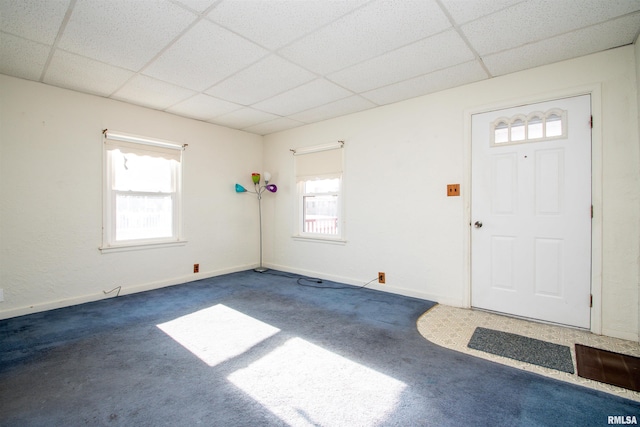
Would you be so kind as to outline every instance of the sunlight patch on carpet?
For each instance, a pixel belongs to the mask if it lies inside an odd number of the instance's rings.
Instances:
[[[405,383],[343,357],[300,338],[292,338],[265,356],[246,367],[227,376],[230,381],[289,425],[298,426],[338,425],[375,425],[393,413],[399,403],[402,392],[407,387]]]
[[[156,326],[199,358],[209,366],[213,366],[240,355],[266,339],[278,333],[279,329],[221,304],[198,311]]]

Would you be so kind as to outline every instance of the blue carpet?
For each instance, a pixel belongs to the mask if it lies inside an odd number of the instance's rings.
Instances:
[[[607,425],[608,416],[640,416],[640,403],[508,367],[439,347],[425,340],[417,331],[416,319],[434,304],[432,302],[327,282],[323,284],[347,289],[318,289],[299,286],[295,279],[247,271],[136,294],[0,321],[0,426],[165,426],[188,425],[227,426],[268,426],[305,425],[342,426],[452,426]]]

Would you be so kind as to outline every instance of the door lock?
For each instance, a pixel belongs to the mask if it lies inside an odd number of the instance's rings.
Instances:
[[[481,228],[483,225],[481,221],[476,221],[474,224],[475,228]]]

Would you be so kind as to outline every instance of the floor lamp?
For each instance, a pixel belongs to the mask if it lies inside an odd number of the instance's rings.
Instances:
[[[262,273],[268,270],[267,268],[263,267],[263,253],[262,220],[261,202],[262,198],[262,194],[266,191],[273,193],[277,192],[277,186],[274,184],[268,184],[271,178],[271,174],[265,171],[264,176],[264,185],[260,184],[261,176],[259,173],[252,173],[252,181],[254,185],[254,191],[249,191],[241,185],[236,183],[235,186],[235,191],[238,193],[244,193],[249,192],[254,193],[257,195],[259,211],[259,222],[260,244],[260,262],[259,267],[254,269],[254,271]]]

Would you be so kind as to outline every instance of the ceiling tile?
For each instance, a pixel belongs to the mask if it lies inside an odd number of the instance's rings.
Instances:
[[[304,123],[296,121],[291,119],[285,118],[279,118],[274,120],[249,127],[242,129],[248,132],[255,133],[260,135],[264,135],[285,130],[290,129],[304,125]]]
[[[0,73],[31,80],[39,80],[41,76],[48,58],[51,48],[42,44],[38,43],[8,34],[0,33]]]
[[[102,96],[109,96],[135,74],[131,71],[105,64],[80,56],[59,50],[57,50],[54,54],[46,72],[43,82],[49,84],[88,93],[95,94]]]
[[[584,29],[495,54],[483,57],[483,61],[493,76],[506,74],[592,53],[603,50],[632,43],[635,39],[640,25],[640,12]]]
[[[219,0],[175,0],[188,7],[192,10],[198,13],[202,13],[203,12],[212,5]]]
[[[313,81],[258,103],[253,106],[257,109],[283,116],[299,112],[335,101],[353,94],[352,93],[338,86],[323,79],[317,79]]]
[[[444,30],[450,26],[448,19],[434,0],[382,0],[372,2],[348,15],[290,45],[280,51],[283,56],[304,67],[320,74],[325,74],[342,69]]]
[[[501,0],[481,1],[459,0],[440,0],[444,7],[449,13],[457,24],[460,25],[470,21],[495,12],[523,1],[524,0]]]
[[[241,129],[276,119],[280,117],[273,114],[260,111],[248,107],[244,107],[235,111],[215,117],[209,121],[213,123],[234,128]]]
[[[186,89],[153,79],[153,78],[141,75],[137,75],[127,82],[124,87],[119,90],[112,97],[119,100],[126,101],[131,103],[146,106],[155,109],[163,110],[194,95],[194,91]]]
[[[359,96],[352,96],[347,98],[304,111],[290,116],[292,119],[307,123],[311,123],[329,119],[376,107],[377,105]]]
[[[268,1],[260,0],[237,0],[235,1],[224,1],[209,13],[209,18],[227,28],[252,40],[270,49],[277,49],[306,34],[330,22],[364,3],[369,0],[350,0],[336,1],[316,0],[296,1],[272,0]]]
[[[436,92],[489,78],[480,64],[476,61],[470,61],[470,62],[421,76],[361,94],[366,98],[380,105],[392,103]]]
[[[593,0],[530,0],[477,20],[461,27],[469,41],[481,56],[505,50],[551,37],[573,30],[598,23],[626,13],[640,10],[640,1],[634,0],[611,1]]]
[[[250,105],[314,79],[315,75],[275,55],[271,55],[266,58],[244,70],[228,78],[205,92],[230,101],[245,105]]]
[[[240,105],[222,100],[203,94],[198,94],[169,108],[166,111],[177,114],[202,120],[208,120],[219,115],[242,108]]]
[[[472,60],[475,56],[455,30],[449,30],[444,32],[356,65],[328,76],[328,78],[344,87],[357,92],[367,91],[455,65]]]
[[[201,21],[192,28],[148,67],[144,70],[144,74],[197,91],[201,91],[224,78],[244,68],[268,53],[266,50],[209,21]]]
[[[23,0],[18,0],[10,1],[4,0],[0,2],[0,29],[5,32],[20,36],[30,40],[48,44],[53,44],[70,3],[69,0],[61,1]]]
[[[76,5],[58,46],[63,49],[113,65],[137,71],[148,62],[195,20],[195,15],[181,7],[165,1],[93,0],[79,0]]]

